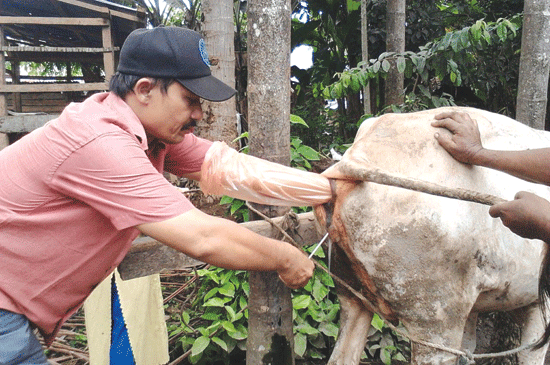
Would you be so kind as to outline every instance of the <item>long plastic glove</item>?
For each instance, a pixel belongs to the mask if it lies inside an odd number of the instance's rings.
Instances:
[[[201,169],[201,176],[200,187],[205,194],[224,195],[261,204],[281,206],[311,206],[321,204],[330,200],[332,196],[329,180],[325,177],[315,173],[308,172],[285,166],[241,153],[229,147],[223,142],[215,142],[208,150]]]

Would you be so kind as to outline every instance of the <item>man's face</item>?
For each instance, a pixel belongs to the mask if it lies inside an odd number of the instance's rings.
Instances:
[[[182,141],[185,135],[189,133],[193,133],[196,122],[201,119],[203,115],[200,97],[194,94],[185,88],[178,82],[174,82],[168,88],[166,93],[162,92],[161,88],[158,84],[150,90],[150,99],[145,113],[141,119],[149,140],[156,139],[167,144],[176,144]]]

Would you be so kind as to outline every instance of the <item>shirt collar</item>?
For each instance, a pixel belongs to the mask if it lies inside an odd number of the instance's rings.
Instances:
[[[111,108],[114,112],[118,114],[117,122],[123,129],[136,136],[140,144],[140,147],[144,150],[148,150],[148,142],[144,128],[141,122],[137,116],[127,103],[113,92],[109,92],[103,102]]]

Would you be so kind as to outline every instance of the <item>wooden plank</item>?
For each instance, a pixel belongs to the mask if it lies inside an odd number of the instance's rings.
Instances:
[[[72,83],[38,84],[24,84],[16,85],[12,84],[0,85],[0,93],[6,93],[21,92],[25,93],[38,92],[59,92],[82,91],[101,91],[108,90],[108,83],[104,82],[98,83]]]
[[[23,98],[22,101],[21,106],[30,107],[51,106],[51,107],[56,106],[58,107],[67,105],[70,102],[66,99],[45,99],[41,100],[37,99],[33,99]],[[25,95],[34,95],[32,94],[22,94]],[[20,93],[17,94],[21,95]],[[35,94],[38,95],[40,94]]]
[[[53,93],[41,93],[31,94],[31,93],[23,95],[23,100],[28,103],[29,103],[48,100],[58,100],[56,101],[63,100],[67,100],[66,95],[64,94],[59,93],[55,93],[51,92]]]
[[[115,10],[110,10],[109,8],[90,4],[81,1],[75,0],[57,0],[59,1],[68,4],[84,8],[101,13],[106,15],[110,13],[113,16],[126,19],[138,23],[144,23],[144,14],[141,17],[137,15],[128,14],[121,11]],[[138,10],[136,10],[136,13],[143,13]]]
[[[105,80],[110,80],[112,76],[115,72],[115,53],[113,52],[103,53],[104,62]],[[112,29],[111,22],[108,23],[110,24],[102,29],[102,44],[104,48],[108,48],[112,49],[114,44],[113,43]]]
[[[68,102],[63,105],[23,105],[21,111],[23,113],[56,113],[58,114],[62,112],[65,107],[65,106],[69,104],[69,102]]]
[[[74,62],[83,62],[97,64],[101,65],[103,61],[102,55],[98,53],[69,52],[65,53],[39,52],[19,52],[13,53],[9,52],[6,61],[21,61],[44,62],[65,62],[69,61]]]
[[[0,116],[0,133],[27,133],[32,131],[42,126],[51,120],[57,118],[60,114],[43,114],[41,115],[28,115],[6,116]]]
[[[98,6],[80,1],[76,0],[58,0],[58,1],[75,6],[76,6],[104,14],[108,14],[110,10],[106,7]]]
[[[180,269],[195,266],[203,263],[187,256],[148,237],[143,237],[134,241],[132,247],[127,255],[118,268],[122,278],[125,280],[150,275],[164,270],[175,269]],[[320,237],[316,229],[314,216],[312,212],[298,214],[299,227],[298,228],[298,234],[294,239],[299,243],[303,245],[307,245],[315,243],[319,241]],[[273,229],[270,223],[264,220],[242,223],[241,225],[261,235],[269,237],[273,237],[279,232]],[[282,217],[272,219],[279,225],[282,221]]]
[[[51,25],[74,26],[104,26],[108,25],[108,20],[103,18],[82,18],[60,17],[48,17],[4,16],[0,16],[0,24],[12,25],[17,24],[44,25]]]
[[[133,15],[124,13],[120,11],[115,10],[111,10],[111,15],[114,16],[132,21],[137,23],[144,24],[145,24],[145,13],[139,12],[137,13],[141,13],[141,16],[137,15]]]

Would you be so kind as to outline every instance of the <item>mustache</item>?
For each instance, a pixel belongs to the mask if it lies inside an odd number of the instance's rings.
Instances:
[[[183,126],[182,129],[188,129],[194,127],[198,126],[197,125],[198,120],[196,120],[192,119],[191,121]]]

